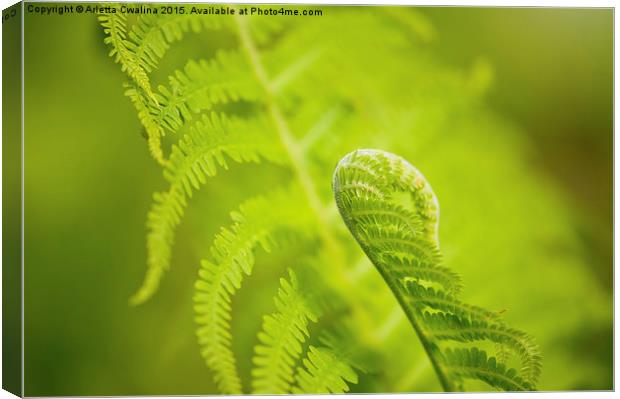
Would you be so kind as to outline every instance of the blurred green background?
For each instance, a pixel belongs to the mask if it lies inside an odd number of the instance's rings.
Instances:
[[[26,131],[25,380],[27,396],[170,394],[197,394],[215,391],[195,340],[191,301],[197,268],[219,226],[229,224],[229,211],[248,196],[243,191],[259,192],[271,177],[257,179],[251,165],[237,166],[228,174],[218,176],[201,191],[199,198],[209,200],[192,203],[178,232],[171,272],[167,274],[157,295],[143,307],[128,307],[127,300],[141,282],[145,268],[145,220],[153,192],[164,187],[160,169],[149,157],[136,114],[122,87],[126,77],[108,56],[102,30],[93,15],[44,16],[25,14],[25,82]],[[489,281],[482,270],[454,268],[463,273],[471,298],[509,304],[518,325],[542,341],[545,366],[540,389],[612,389],[612,56],[613,10],[473,8],[419,8],[429,22],[426,47],[447,69],[466,70],[481,63],[492,67],[492,83],[484,101],[489,108],[515,125],[526,150],[519,154],[571,216],[566,222],[584,252],[582,263],[571,265],[571,275],[556,268],[557,282],[547,276],[534,284],[537,290],[549,290],[548,301],[521,308],[510,297],[512,278],[504,278],[496,264],[491,270],[503,285],[478,294]],[[254,291],[275,292],[277,272],[253,278],[239,295],[248,315],[272,299],[270,294],[261,302],[248,300]],[[261,318],[243,320],[249,332],[239,340],[238,354],[244,369]],[[547,306],[555,311],[566,308],[560,319],[537,325],[531,312],[543,311]],[[432,382],[402,385],[403,390],[438,389]],[[192,47],[186,43],[170,52],[169,60]],[[574,248],[556,248],[551,262]],[[456,142],[452,151],[475,151]],[[484,223],[465,219],[474,228],[485,229]],[[501,260],[512,255],[507,245]],[[441,172],[437,183],[439,195],[442,190]],[[535,229],[545,232],[544,220]],[[502,201],[492,205],[501,211]],[[274,167],[272,176],[283,173]],[[170,72],[166,62],[161,69]]]

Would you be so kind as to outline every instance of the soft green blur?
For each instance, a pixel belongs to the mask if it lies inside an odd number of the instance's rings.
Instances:
[[[425,8],[423,12],[431,18],[437,32],[435,40],[438,55],[450,64],[465,67],[478,60],[488,60],[494,68],[494,81],[487,100],[491,108],[519,123],[536,147],[530,159],[543,173],[551,176],[557,184],[568,192],[567,200],[579,209],[582,223],[580,232],[589,245],[595,271],[607,290],[612,290],[612,244],[613,204],[612,200],[613,146],[613,11],[600,9],[490,8]]]
[[[173,266],[155,297],[143,306],[129,307],[127,301],[141,282],[145,269],[145,221],[152,193],[165,187],[159,167],[150,159],[135,111],[123,92],[125,76],[107,54],[102,30],[92,15],[39,16],[26,14],[25,27],[25,171],[26,175],[25,278],[25,383],[27,396],[186,394],[210,393],[215,389],[195,339],[191,297],[198,266],[220,226],[229,224],[229,211],[253,193],[260,192],[286,172],[274,167],[261,167],[260,178],[252,165],[237,166],[209,182],[188,208],[174,247]],[[439,8],[421,10],[435,28],[428,32],[430,49],[448,66],[465,69],[480,61],[491,66],[494,80],[485,102],[500,115],[514,122],[528,144],[526,157],[551,194],[574,217],[569,228],[585,251],[588,262],[570,265],[581,278],[562,278],[562,256],[575,248],[555,248],[549,241],[549,263],[558,262],[557,278],[532,283],[536,289],[548,289],[555,302],[539,303],[511,296],[511,269],[504,274],[501,258],[485,268],[461,270],[471,298],[481,303],[510,304],[511,319],[542,341],[545,364],[540,389],[612,389],[612,179],[612,10],[482,9]],[[270,306],[280,272],[275,268],[264,267],[265,272],[250,277],[236,299],[248,316],[234,318],[235,347],[242,375],[248,379],[252,347],[262,312]],[[563,306],[584,309],[569,320],[548,320],[545,324],[525,325],[531,313],[547,305],[561,311]],[[477,229],[476,209],[471,215],[448,215],[444,220],[448,238]],[[197,36],[171,50],[161,68],[163,76],[190,51],[204,47]],[[440,197],[451,190],[440,182],[450,181],[448,169],[428,172],[426,177],[438,179],[438,198],[446,210],[459,196]],[[436,389],[431,372],[421,370],[430,383],[402,384],[402,390]],[[510,244],[493,232],[487,246],[505,248],[506,261],[512,256]],[[471,294],[471,289],[492,283],[496,288]],[[259,255],[259,262],[277,264],[278,258]],[[457,143],[448,152],[474,151]],[[569,296],[574,287],[590,296]],[[539,225],[536,232],[544,237],[545,225]],[[502,207],[500,192],[496,203],[489,206]],[[448,249],[447,258],[457,256]]]

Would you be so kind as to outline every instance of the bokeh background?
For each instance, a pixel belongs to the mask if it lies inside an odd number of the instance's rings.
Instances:
[[[167,275],[157,296],[141,307],[128,307],[128,299],[141,282],[145,268],[145,220],[153,192],[165,187],[160,170],[149,157],[136,114],[122,87],[126,77],[108,56],[102,30],[93,15],[25,16],[25,77],[26,137],[25,374],[26,396],[169,394],[198,394],[215,390],[195,340],[191,296],[198,265],[218,227],[229,223],[228,211],[247,197],[240,189],[257,191],[269,182],[269,169],[257,180],[251,166],[240,166],[217,178],[201,191],[197,201],[188,208],[184,223],[179,228],[172,269]],[[540,276],[530,270],[526,280],[519,280],[518,265],[493,280],[484,275],[494,268],[461,269],[470,297],[481,303],[507,303],[517,325],[542,341],[545,366],[540,386],[543,390],[612,389],[612,150],[613,10],[607,9],[418,8],[426,50],[448,70],[468,70],[479,64],[490,84],[483,102],[519,136],[518,156],[546,186],[570,218],[564,221],[579,248],[579,262],[571,261],[570,272],[564,272],[563,256],[576,248],[555,248],[549,258],[553,271],[540,264]],[[278,273],[265,273],[249,282],[239,299],[249,314],[262,303],[250,300],[253,291],[274,291]],[[506,245],[498,262],[512,258],[510,243],[501,242],[501,222],[466,220],[473,228],[490,229],[488,248]],[[243,319],[249,332],[239,340],[238,357],[249,360],[260,317]],[[399,386],[402,391],[439,389],[427,369]],[[548,291],[544,302],[521,303],[531,299],[522,295],[529,280],[535,290]],[[184,42],[162,63],[162,74],[169,71],[167,62],[193,46]],[[535,314],[551,308],[557,319],[542,321]],[[458,228],[448,239],[459,244]],[[544,220],[531,228],[545,232]],[[440,172],[435,190],[443,191]],[[499,195],[494,206],[502,210],[502,199]],[[465,145],[451,150],[474,151]],[[487,287],[491,281],[503,284],[498,287]]]

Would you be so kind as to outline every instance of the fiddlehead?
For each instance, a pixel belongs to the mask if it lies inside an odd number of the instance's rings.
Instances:
[[[431,186],[419,171],[403,159],[393,154],[377,150],[358,150],[344,157],[337,166],[334,176],[333,187],[338,208],[350,231],[392,290],[420,339],[445,390],[450,391],[459,388],[463,379],[480,380],[498,389],[509,390],[533,390],[541,368],[541,358],[537,346],[527,334],[506,326],[498,313],[464,303],[457,298],[460,286],[460,278],[442,264],[439,249],[438,233],[439,205]],[[447,347],[450,343],[472,344],[483,341],[490,342],[514,354],[520,360],[521,368],[519,372],[509,368],[475,346],[455,349]]]

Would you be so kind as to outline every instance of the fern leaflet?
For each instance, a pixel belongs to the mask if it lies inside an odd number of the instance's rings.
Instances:
[[[224,18],[204,18],[198,15],[190,14],[173,14],[169,15],[159,14],[148,14],[141,16],[128,34],[130,40],[128,45],[144,70],[150,72],[157,67],[159,61],[165,54],[170,47],[170,44],[176,41],[180,41],[186,33],[191,32],[198,33],[204,28],[212,30],[218,30],[224,27],[229,20]]]
[[[194,61],[190,60],[185,66],[182,71],[178,71],[169,78],[169,88],[160,85],[157,96],[160,106],[151,108],[151,112],[157,124],[171,131],[176,131],[192,118],[192,113],[199,113],[203,110],[210,110],[215,104],[224,104],[229,102],[252,101],[258,97],[260,90],[252,77],[250,68],[244,56],[237,51],[219,51],[214,58],[207,60]]]
[[[312,221],[308,219],[307,213],[299,210],[298,205],[301,201],[299,188],[294,186],[287,190],[280,190],[266,197],[260,197],[249,200],[241,206],[239,211],[231,214],[234,223],[230,229],[223,229],[215,239],[211,250],[213,261],[203,260],[194,298],[198,339],[202,348],[202,354],[213,373],[216,383],[222,392],[232,394],[241,393],[241,385],[231,347],[230,321],[231,317],[231,297],[241,286],[244,274],[251,275],[254,264],[254,250],[259,246],[268,252],[303,232],[312,231]]]
[[[298,385],[293,388],[293,393],[342,393],[350,391],[348,383],[357,383],[358,379],[357,375],[351,367],[327,348],[310,346],[307,354],[307,358],[303,360],[304,367],[299,367],[296,379]]]
[[[109,14],[103,14],[99,16],[99,21],[104,29],[104,33],[109,36],[103,42],[111,46],[109,55],[115,57],[115,62],[120,63],[122,70],[127,73],[130,78],[134,80],[139,87],[155,102],[155,99],[152,91],[148,74],[140,60],[132,50],[134,46],[127,38],[126,16],[121,13],[113,13]]]
[[[280,287],[275,302],[277,312],[264,317],[262,329],[258,336],[260,344],[255,347],[255,355],[253,359],[255,366],[252,371],[253,381],[253,393],[260,394],[289,394],[293,380],[294,365],[302,353],[302,346],[309,334],[307,326],[309,321],[317,322],[317,318],[307,303],[307,299],[300,293],[296,275],[289,269],[290,281],[280,278]]]

